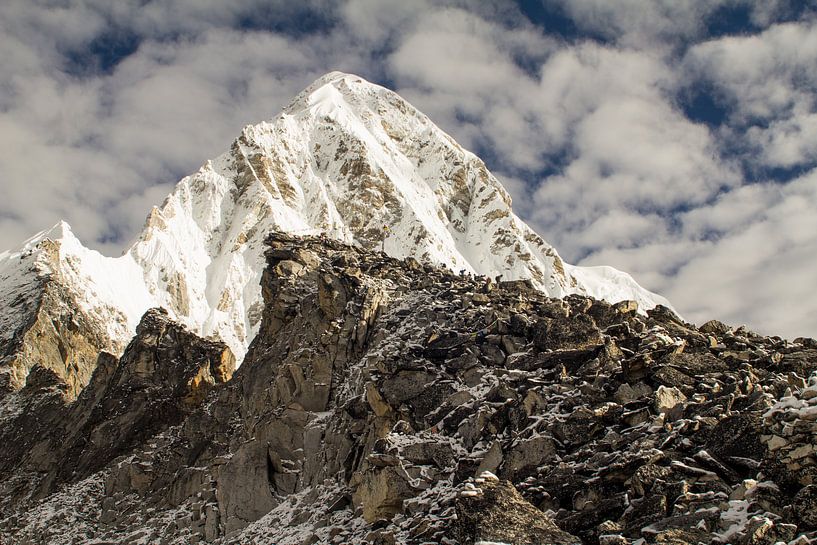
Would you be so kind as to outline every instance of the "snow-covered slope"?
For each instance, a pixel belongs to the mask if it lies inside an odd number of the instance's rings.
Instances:
[[[144,231],[122,258],[106,258],[82,247],[64,223],[27,243],[27,249],[48,238],[58,244],[68,280],[86,288],[84,311],[107,321],[112,339],[128,339],[143,310],[159,304],[201,336],[218,336],[231,346],[240,360],[259,325],[261,308],[259,279],[263,266],[263,238],[272,229],[301,234],[325,232],[328,236],[370,247],[382,247],[393,257],[413,257],[473,273],[512,279],[529,279],[540,289],[555,297],[579,293],[615,301],[632,298],[643,309],[668,302],[640,287],[629,275],[610,268],[582,268],[566,265],[551,246],[511,212],[511,198],[479,158],[463,148],[397,94],[352,75],[334,72],[323,76],[304,91],[274,120],[246,127],[228,152],[205,164],[198,172],[181,180],[162,205],[151,210]],[[22,252],[0,253],[0,275],[14,268]],[[3,281],[1,297],[20,283]]]
[[[42,285],[46,279],[57,281],[70,290],[80,305],[79,311],[98,319],[115,345],[125,342],[130,338],[141,316],[156,301],[144,281],[144,272],[129,253],[117,258],[106,257],[95,251],[84,247],[65,221],[61,221],[50,229],[37,234],[26,241],[15,251],[0,252],[0,300],[3,304],[0,314],[0,340],[8,340],[36,307]]]

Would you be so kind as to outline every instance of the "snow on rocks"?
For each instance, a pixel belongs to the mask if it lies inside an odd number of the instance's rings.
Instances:
[[[0,466],[3,501],[0,539],[31,531],[33,522],[20,516],[28,496],[41,490],[45,510],[70,483],[104,473],[104,492],[95,531],[109,540],[115,535],[161,536],[165,543],[352,543],[395,544],[499,542],[504,543],[790,543],[814,538],[813,422],[799,416],[812,399],[817,352],[810,344],[760,336],[741,328],[695,328],[663,306],[639,315],[631,304],[617,305],[576,295],[556,300],[522,282],[497,282],[315,236],[299,237],[278,232],[269,237],[261,325],[243,366],[225,383],[213,382],[191,406],[182,402],[191,389],[187,380],[163,380],[180,387],[157,398],[176,411],[174,425],[131,437],[121,454],[98,448],[107,424],[127,435],[126,423],[141,422],[138,399],[157,385],[141,352],[158,353],[173,346],[153,335],[138,337],[120,361],[109,355],[92,384],[106,384],[122,364],[135,371],[115,382],[111,399],[86,393],[69,411],[61,410],[48,377],[21,391],[15,401],[29,407],[0,422],[0,445],[18,445]],[[90,422],[92,426],[65,442],[71,452],[43,458],[45,430],[18,420],[24,412],[45,422]],[[192,347],[215,345],[178,333],[173,337]],[[93,460],[96,465],[60,472],[77,460]],[[60,518],[52,523],[55,531],[68,524]],[[785,442],[770,448],[774,436]],[[124,407],[110,414],[104,407]]]

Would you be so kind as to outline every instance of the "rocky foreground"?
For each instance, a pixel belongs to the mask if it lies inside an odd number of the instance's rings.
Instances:
[[[0,398],[0,544],[194,543],[311,544],[315,543],[568,544],[671,543],[806,544],[817,540],[817,341],[764,337],[714,321],[695,329],[661,306],[641,316],[633,303],[611,304],[579,296],[551,300],[525,282],[498,282],[453,274],[410,259],[402,261],[323,239],[273,235],[268,239],[267,268],[261,283],[265,304],[260,330],[239,370],[227,346],[195,337],[158,309],[147,312],[121,359],[102,352],[92,378],[76,399],[63,377],[36,365],[23,388]]]

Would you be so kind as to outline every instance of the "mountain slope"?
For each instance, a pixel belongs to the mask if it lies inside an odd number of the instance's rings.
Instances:
[[[82,248],[65,225],[41,236],[60,247],[60,259],[71,258],[63,280],[76,289],[81,310],[104,325],[113,347],[120,346],[131,335],[141,314],[150,306],[160,306],[199,335],[220,338],[230,346],[240,361],[257,330],[261,315],[260,276],[263,266],[263,237],[272,230],[301,234],[324,232],[329,237],[385,252],[396,257],[409,257],[446,266],[452,270],[508,279],[529,279],[536,288],[558,298],[575,292],[612,300],[635,299],[644,310],[666,300],[641,288],[629,275],[610,268],[582,269],[565,264],[555,250],[512,213],[510,196],[477,156],[467,151],[395,93],[348,74],[330,73],[310,85],[275,120],[246,127],[226,153],[207,163],[196,173],[183,179],[162,204],[151,211],[142,234],[122,258],[112,259]],[[21,251],[0,256],[2,270],[13,269]],[[4,281],[2,299],[10,297]]]
[[[651,543],[808,544],[816,538],[817,340],[764,337],[714,321],[695,328],[661,306],[641,316],[628,304],[615,305],[581,296],[552,299],[523,282],[502,282],[488,290],[483,282],[411,260],[398,260],[340,242],[272,233],[262,283],[265,302],[259,331],[238,371],[226,345],[196,337],[159,310],[147,311],[121,358],[102,353],[92,379],[75,402],[65,403],[62,383],[45,368],[35,367],[24,388],[0,400],[0,544],[95,545],[110,543],[302,545],[306,544],[441,545],[501,543],[525,545]]]

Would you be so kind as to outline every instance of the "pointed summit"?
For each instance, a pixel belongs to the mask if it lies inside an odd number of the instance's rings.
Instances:
[[[39,235],[43,238],[48,238],[55,241],[65,238],[75,238],[70,225],[65,220],[59,220],[54,226]]]
[[[90,317],[118,325],[107,328],[115,344],[128,339],[143,311],[158,305],[199,335],[224,340],[240,360],[259,327],[262,306],[259,280],[263,268],[264,236],[274,230],[300,235],[322,232],[335,239],[386,252],[397,258],[411,257],[467,273],[530,281],[536,288],[558,298],[575,292],[612,300],[632,299],[645,309],[667,301],[641,288],[630,276],[610,268],[579,269],[564,263],[555,250],[512,212],[510,196],[482,162],[395,93],[349,73],[331,72],[314,81],[274,120],[246,127],[225,154],[205,163],[197,172],[183,179],[161,205],[152,209],[137,242],[119,259],[110,259],[71,243],[70,262],[63,277],[73,285]],[[54,236],[69,237],[67,225],[54,230]]]
[[[283,109],[284,113],[293,113],[308,108],[327,96],[328,93],[353,94],[378,89],[387,90],[356,75],[337,71],[332,71],[318,78],[297,95],[288,106]],[[330,87],[335,91],[330,91]]]

